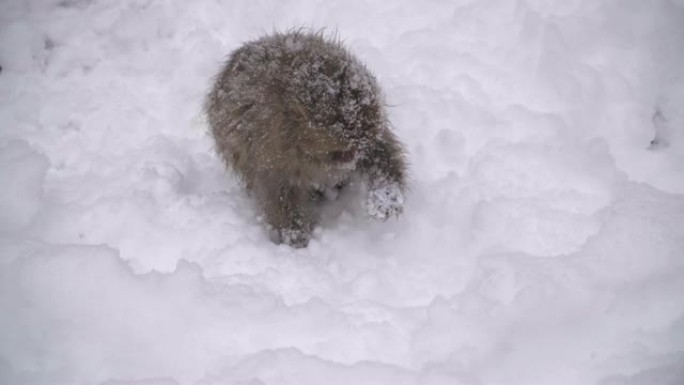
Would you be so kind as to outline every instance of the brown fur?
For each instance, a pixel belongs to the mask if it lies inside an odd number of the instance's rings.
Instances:
[[[399,142],[389,129],[380,92],[375,79],[369,71],[337,41],[327,39],[319,33],[293,32],[273,34],[245,44],[232,53],[217,78],[206,100],[205,108],[217,149],[228,167],[232,168],[243,180],[248,193],[254,197],[264,214],[274,241],[287,243],[296,247],[306,247],[317,218],[315,192],[344,184],[355,173],[363,175],[369,182],[371,192],[395,185],[400,196],[390,196],[390,202],[372,210],[375,216],[383,219],[401,213],[406,170],[404,153]]]

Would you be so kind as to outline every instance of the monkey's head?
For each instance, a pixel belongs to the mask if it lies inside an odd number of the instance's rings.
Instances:
[[[358,139],[344,136],[337,130],[319,126],[306,125],[296,139],[296,143],[293,144],[304,159],[308,161],[323,165],[332,166],[342,166],[354,162],[361,150]]]
[[[299,113],[298,120],[298,133],[294,136],[301,151],[307,158],[316,162],[332,165],[347,165],[362,156],[368,143],[374,142],[374,138],[381,132],[386,122],[379,99],[373,93],[363,93],[352,87],[343,87],[336,96],[327,95],[297,103],[295,110]]]

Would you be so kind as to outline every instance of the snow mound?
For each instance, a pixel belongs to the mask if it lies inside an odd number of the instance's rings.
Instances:
[[[105,384],[109,385],[256,384],[430,384],[679,385],[684,377],[684,258],[684,115],[684,3],[680,0],[524,0],[402,2],[332,1],[199,1],[7,0],[0,3],[0,369],[1,385]],[[305,250],[270,243],[249,198],[215,154],[201,110],[202,100],[227,53],[267,32],[301,26],[330,27],[373,73],[386,96],[394,133],[406,144],[411,174],[406,199],[392,186],[371,193],[371,215],[405,210],[396,220],[371,221],[354,198],[341,194]]]

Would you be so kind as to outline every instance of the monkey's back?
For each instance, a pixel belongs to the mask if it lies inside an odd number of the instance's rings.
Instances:
[[[206,111],[217,148],[227,165],[245,179],[248,189],[259,174],[274,171],[288,173],[294,178],[302,177],[302,183],[319,178],[319,174],[330,171],[325,156],[349,148],[353,144],[359,153],[363,152],[363,143],[381,131],[385,120],[381,99],[375,79],[365,67],[336,41],[328,40],[320,34],[295,31],[281,34],[275,34],[247,43],[232,53],[207,98]]]

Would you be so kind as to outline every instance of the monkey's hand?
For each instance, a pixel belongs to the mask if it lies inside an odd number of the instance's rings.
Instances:
[[[385,220],[392,216],[397,216],[403,212],[403,206],[405,198],[403,193],[399,185],[395,183],[374,188],[369,191],[366,208],[369,215],[377,219]]]
[[[270,234],[271,238],[274,242],[278,244],[283,243],[290,246],[294,248],[302,248],[307,247],[311,236],[310,232],[306,231],[302,229],[283,229],[275,230],[271,229]]]

